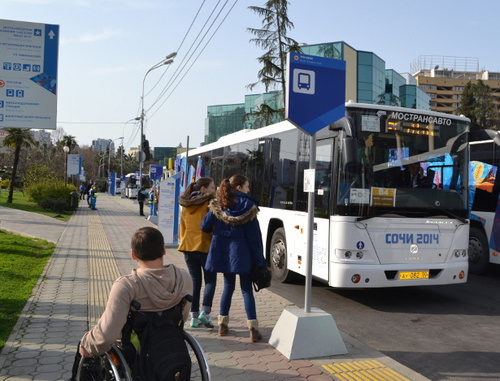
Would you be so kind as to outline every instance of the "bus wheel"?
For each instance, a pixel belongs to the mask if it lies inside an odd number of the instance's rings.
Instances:
[[[474,274],[482,274],[487,269],[489,262],[489,246],[486,237],[480,229],[473,227],[470,228],[468,253],[469,257],[469,273]]]
[[[287,249],[285,233],[283,228],[277,228],[272,237],[271,244],[270,260],[271,268],[272,273],[275,279],[283,283],[288,282],[294,279],[294,273],[288,270],[287,265]]]

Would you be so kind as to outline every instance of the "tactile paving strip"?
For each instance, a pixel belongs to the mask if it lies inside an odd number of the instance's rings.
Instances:
[[[89,277],[88,281],[89,293],[89,305],[88,316],[90,328],[94,326],[104,311],[111,286],[120,275],[112,250],[99,217],[96,213],[88,216],[88,245]]]
[[[375,360],[367,360],[363,361],[356,361],[323,365],[323,368],[337,378],[343,381],[370,381],[374,380],[381,381],[410,381],[409,379],[403,376],[379,362]]]

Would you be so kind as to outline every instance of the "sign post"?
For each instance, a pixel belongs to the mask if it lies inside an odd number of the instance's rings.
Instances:
[[[335,354],[348,353],[332,316],[318,309],[311,310],[312,264],[313,255],[316,147],[316,132],[317,132],[345,116],[345,61],[294,53],[288,53],[287,68],[286,118],[305,133],[311,136],[310,143],[310,154],[309,171],[304,174],[304,191],[308,193],[308,210],[306,268],[305,307],[303,311],[298,309],[290,309],[284,310],[273,331],[269,342],[290,359],[294,359],[323,356]],[[311,341],[316,344],[310,346]]]
[[[108,193],[109,195],[114,196],[116,193],[116,173],[113,172],[109,174],[108,181]]]
[[[53,25],[0,19],[0,128],[23,128],[56,129],[57,93],[58,84],[57,78],[59,32],[59,25]]]

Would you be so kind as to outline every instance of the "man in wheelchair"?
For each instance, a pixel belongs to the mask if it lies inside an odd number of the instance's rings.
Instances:
[[[113,283],[105,310],[95,327],[83,335],[79,348],[80,356],[87,357],[98,356],[110,351],[111,347],[118,339],[122,339],[122,330],[126,323],[130,324],[129,312],[135,308],[140,308],[140,313],[130,312],[136,321],[139,317],[140,323],[132,322],[136,332],[139,325],[138,335],[143,348],[143,337],[155,337],[155,330],[163,320],[168,319],[172,320],[173,316],[182,315],[181,324],[189,317],[190,303],[185,300],[186,295],[192,295],[193,287],[192,280],[188,272],[173,265],[163,266],[163,257],[166,253],[163,236],[159,230],[151,227],[144,227],[134,233],[131,244],[131,258],[136,260],[139,268],[132,270],[131,274],[119,278]],[[175,306],[182,306],[182,311],[172,315]],[[164,351],[154,347],[152,353]],[[143,329],[153,330],[146,335]],[[156,367],[161,360],[157,361],[153,360]],[[169,338],[160,340],[163,342]]]

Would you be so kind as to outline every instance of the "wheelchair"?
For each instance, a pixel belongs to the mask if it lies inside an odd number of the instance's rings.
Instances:
[[[145,380],[135,377],[132,373],[131,367],[125,358],[129,358],[121,340],[114,343],[109,351],[99,356],[80,358],[74,379],[78,381],[154,381],[152,380]],[[190,333],[183,330],[182,332],[191,362],[191,373],[188,379],[193,380],[210,381],[211,377],[208,362],[204,352],[200,344]],[[131,312],[127,322],[121,334],[125,337],[130,334],[131,326]],[[186,379],[186,375],[177,374],[172,381],[177,380]],[[134,301],[130,304],[137,310],[140,309],[140,304]]]

